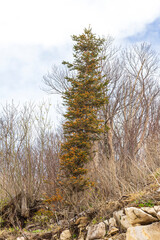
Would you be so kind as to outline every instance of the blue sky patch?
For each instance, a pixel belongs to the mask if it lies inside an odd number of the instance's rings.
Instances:
[[[156,20],[151,23],[146,25],[144,31],[140,32],[136,34],[126,38],[126,40],[130,42],[130,43],[143,42],[148,42],[152,44],[154,48],[159,48],[160,42],[160,18],[157,18]]]

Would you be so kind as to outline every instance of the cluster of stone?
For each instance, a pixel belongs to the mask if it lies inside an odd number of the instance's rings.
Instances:
[[[95,239],[103,240],[101,239],[110,240],[160,240],[160,206],[156,206],[152,207],[144,207],[140,208],[132,207],[124,208],[123,210],[117,211],[113,213],[113,217],[109,219],[94,225],[87,225],[87,217],[83,217],[79,218],[76,222],[78,226],[79,231],[79,235],[77,237],[78,240],[97,240]],[[60,236],[60,240],[71,240],[72,236],[69,229],[62,232]]]
[[[84,215],[83,214],[76,218],[71,220],[69,223],[64,220],[59,221],[58,225],[54,225],[51,231],[43,233],[33,234],[27,237],[27,239],[35,239],[66,240],[73,240],[71,239],[80,240],[103,240],[101,239],[108,240],[160,240],[160,206],[155,206],[153,207],[143,207],[139,208],[135,207],[128,207],[118,211],[114,211],[112,218],[106,219],[105,221],[95,224],[89,220],[89,217]],[[15,240],[26,240],[25,236],[20,236]],[[73,232],[73,227],[77,231]],[[5,239],[7,238],[1,238],[0,235],[0,239]]]

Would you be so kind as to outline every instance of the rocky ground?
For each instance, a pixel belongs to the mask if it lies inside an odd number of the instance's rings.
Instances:
[[[160,187],[158,184],[152,183],[141,192],[134,193],[124,196],[116,201],[109,201],[103,204],[100,209],[90,209],[81,213],[75,217],[69,220],[64,219],[55,221],[45,221],[45,217],[43,222],[38,220],[33,223],[31,222],[26,223],[24,229],[16,228],[4,228],[0,230],[0,240],[6,240],[4,239],[12,240],[37,239],[68,240],[72,239],[85,240],[104,239],[109,240],[160,240]]]

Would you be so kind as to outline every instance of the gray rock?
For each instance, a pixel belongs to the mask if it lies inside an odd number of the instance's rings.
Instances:
[[[113,215],[116,220],[117,223],[119,227],[123,230],[125,230],[132,226],[128,219],[129,218],[125,215],[123,210],[119,210],[121,211],[114,212]]]
[[[67,240],[71,239],[71,234],[69,230],[67,229],[63,231],[60,235],[60,240]]]
[[[132,207],[128,208],[125,208],[125,212],[128,218],[128,220],[133,226],[139,224],[147,224],[152,223],[158,221],[158,219],[138,208]]]
[[[110,228],[107,234],[108,236],[112,236],[118,233],[119,231],[119,229],[115,227],[111,227],[113,228]]]
[[[100,239],[104,238],[105,234],[106,234],[105,223],[101,222],[101,223],[94,225],[88,227],[88,231],[86,240]]]
[[[155,209],[150,207],[143,207],[140,209],[147,213],[153,216],[153,217],[157,217],[157,215]]]
[[[112,218],[110,218],[109,221],[109,228],[113,227],[117,227],[116,221],[114,217]]]

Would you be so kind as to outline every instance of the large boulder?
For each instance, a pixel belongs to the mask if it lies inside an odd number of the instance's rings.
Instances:
[[[126,240],[160,240],[160,222],[156,222],[158,223],[154,223],[149,225],[144,226],[140,226],[132,227],[128,228],[126,235]]]
[[[138,208],[134,207],[128,207],[130,208],[125,208],[125,212],[128,218],[128,220],[133,226],[136,225],[141,224],[139,225],[143,224],[148,225],[146,224],[152,223],[158,221],[158,218],[154,217],[151,215]]]

